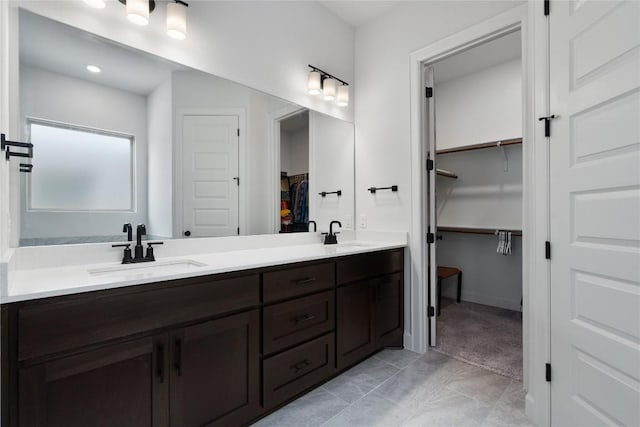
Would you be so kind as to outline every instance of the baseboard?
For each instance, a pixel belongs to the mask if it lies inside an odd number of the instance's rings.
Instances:
[[[512,300],[498,297],[490,296],[478,293],[470,292],[465,292],[463,289],[461,300],[464,301],[496,307],[507,309],[515,311],[521,311],[521,305],[519,300],[517,301]],[[443,296],[449,296],[444,294],[443,294]]]

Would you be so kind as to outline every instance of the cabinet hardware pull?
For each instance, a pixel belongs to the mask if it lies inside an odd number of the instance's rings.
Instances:
[[[295,281],[295,283],[299,285],[308,284],[316,281],[316,278],[314,277],[307,277],[309,278],[300,279]]]
[[[176,371],[178,376],[181,376],[181,361],[182,355],[181,340],[177,339],[174,344],[174,367]]]
[[[313,315],[306,314],[295,318],[294,321],[297,324],[295,325],[309,321],[315,319],[315,316]]]
[[[164,347],[162,344],[158,344],[157,348],[156,359],[156,369],[157,375],[161,384],[164,383]]]
[[[308,359],[304,359],[304,360],[298,363],[291,366],[290,368],[295,371],[294,372],[294,373],[298,373],[301,370],[311,365],[312,364]]]

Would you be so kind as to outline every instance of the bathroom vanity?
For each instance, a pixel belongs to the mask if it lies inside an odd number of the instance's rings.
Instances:
[[[263,416],[384,347],[403,347],[403,291],[404,249],[399,245],[356,246],[326,249],[320,244],[312,246],[328,254],[311,260],[224,272],[142,283],[111,288],[104,282],[101,289],[47,297],[24,298],[2,304],[2,325],[3,426],[159,426],[244,425]]]

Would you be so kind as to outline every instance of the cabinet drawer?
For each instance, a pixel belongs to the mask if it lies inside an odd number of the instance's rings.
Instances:
[[[335,311],[334,290],[321,293],[266,307],[264,311],[263,335],[264,354],[269,354],[299,343],[307,339],[333,330],[335,325]]]
[[[70,350],[93,344],[222,314],[259,305],[259,275],[254,275],[216,279],[211,277],[187,279],[165,283],[177,285],[157,288],[147,287],[142,291],[128,293],[108,291],[25,306],[18,311],[18,359],[24,360]]]
[[[263,294],[264,302],[266,303],[313,292],[333,287],[335,283],[335,265],[331,261],[330,263],[314,264],[301,267],[287,268],[277,271],[268,272],[263,275]]]
[[[361,280],[386,274],[402,271],[404,264],[404,249],[396,249],[390,251],[369,253],[347,257],[337,261],[337,285]]]
[[[334,363],[335,359],[334,334],[330,333],[312,341],[264,360],[263,364],[264,380],[264,401],[265,409],[270,408],[288,399],[330,377],[335,370]]]

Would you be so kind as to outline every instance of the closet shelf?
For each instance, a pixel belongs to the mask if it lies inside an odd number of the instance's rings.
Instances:
[[[455,179],[458,179],[458,175],[453,172],[442,169],[436,169],[436,174],[442,176],[451,178]]]
[[[510,145],[522,144],[522,138],[517,138],[513,139],[499,141],[495,141],[484,143],[454,148],[444,149],[440,150],[436,150],[436,154],[443,154],[459,152],[470,151],[489,148],[502,147]]]
[[[513,236],[522,236],[522,230],[516,229],[492,228],[483,228],[461,227],[439,226],[437,228],[438,231],[477,234],[494,235],[498,231],[507,231],[511,232]]]

